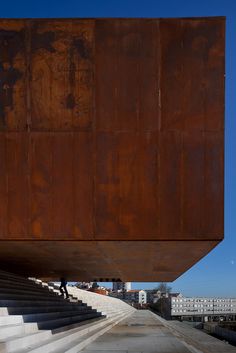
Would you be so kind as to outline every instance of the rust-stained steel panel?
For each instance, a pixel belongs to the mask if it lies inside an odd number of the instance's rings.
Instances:
[[[93,99],[94,85],[93,81],[94,77],[94,20],[67,20],[63,21],[59,20],[52,21],[48,20],[42,21],[38,20],[30,21],[30,30],[32,42],[31,49],[31,74],[32,78],[30,84],[31,88],[32,120],[31,122],[33,130],[90,130],[93,123],[93,114],[94,110]]]
[[[159,182],[161,185],[159,194],[159,198],[161,202],[160,213],[160,226],[159,228],[160,234],[165,234],[166,236],[171,238],[174,233],[177,238],[183,236],[182,231],[182,203],[181,199],[182,191],[182,146],[183,146],[181,133],[177,131],[167,131],[169,132],[162,133],[160,137],[159,149],[163,162],[159,171]]]
[[[20,265],[38,273],[37,266],[41,268],[44,276],[54,268],[50,258],[62,253],[67,241],[75,241],[75,250],[70,242],[61,269],[74,253],[78,266],[73,260],[68,268],[68,275],[77,273],[84,279],[96,276],[113,278],[119,275],[128,280],[169,280],[175,278],[223,239],[224,132],[224,17],[186,19],[56,19],[0,20],[0,241],[12,240],[13,251],[8,253],[6,241],[2,254],[12,256],[17,240],[26,241],[17,260]],[[187,246],[175,262],[178,240]],[[45,260],[47,267],[34,260],[36,255]],[[150,259],[149,277],[142,272]],[[30,262],[24,266],[20,260],[24,257]],[[27,258],[27,249],[34,256]],[[132,255],[127,260],[127,248]],[[155,261],[155,251],[161,253]],[[37,253],[38,245],[43,248]],[[162,269],[156,270],[158,263]]]
[[[26,21],[22,20],[0,20],[0,68],[1,66],[0,75],[0,131],[11,130],[15,130],[19,131],[26,130],[27,126],[27,99],[29,91],[27,85],[27,81],[29,74],[27,64],[27,43]]]
[[[6,183],[8,197],[7,202],[8,238],[20,238],[31,237],[29,230],[30,209],[29,208],[29,176],[28,172],[29,156],[29,138],[28,134],[24,133],[19,134],[14,132],[6,135],[7,142],[6,146],[7,150],[7,185]]]
[[[31,135],[30,156],[30,162],[31,185],[30,184],[31,194],[30,200],[31,206],[31,235],[39,240],[45,234],[52,234],[53,209],[52,198],[53,173],[52,168],[53,164],[52,159],[52,145],[53,143],[51,134],[44,134],[39,133]]]
[[[111,133],[106,132],[98,134],[96,153],[97,158],[96,181],[96,239],[136,239],[144,238],[149,239],[157,238],[159,233],[159,203],[158,192],[159,188],[158,181],[158,136],[154,133],[129,133],[125,132],[117,133]]]
[[[207,130],[219,131],[223,129],[224,125],[224,56],[224,20],[206,19],[176,19],[160,20],[161,56],[161,85],[160,83],[162,105],[161,110],[162,117],[161,121],[163,130]]]
[[[52,187],[53,199],[53,209],[55,209],[55,212],[53,212],[53,225],[52,236],[63,238],[70,238],[73,234],[71,228],[73,224],[73,212],[74,208],[73,201],[74,198],[73,193],[74,184],[73,175],[73,141],[72,134],[56,134],[53,138],[53,172],[53,183]]]
[[[118,19],[119,20],[96,20],[96,75],[96,125],[98,130],[122,131],[149,130],[154,130],[158,129],[160,119],[159,114],[159,93],[158,89],[160,77],[160,66],[159,58],[160,54],[159,33],[159,22],[156,20]]]
[[[31,147],[29,151],[31,158],[31,208],[32,212],[31,233],[32,237],[39,239],[67,239],[71,238],[82,239],[93,239],[93,219],[92,215],[93,209],[93,184],[92,141],[91,134],[83,132],[50,134],[50,133],[39,133],[31,134]],[[89,159],[92,163],[87,163]]]
[[[212,241],[182,241],[180,245],[178,241],[136,241],[131,242],[123,241],[85,241],[79,242],[69,241],[65,242],[57,241],[40,241],[35,242],[29,241],[2,241],[0,249],[0,265],[1,269],[9,270],[22,274],[34,275],[47,278],[58,279],[62,274],[71,280],[75,280],[80,279],[86,281],[110,281],[114,278],[126,281],[152,281],[156,278],[161,281],[173,281],[203,256],[216,246],[218,242]]]
[[[182,188],[181,200],[182,204],[182,217],[183,227],[182,231],[185,237],[193,236],[202,238],[204,233],[206,239],[211,238],[210,234],[205,233],[205,224],[208,220],[204,216],[204,211],[205,205],[204,198],[205,188],[207,188],[205,181],[205,145],[204,147],[205,140],[202,132],[187,133],[183,134],[182,170],[182,182],[181,180]],[[215,234],[212,238],[215,239]]]
[[[73,190],[74,196],[74,203],[73,208],[74,218],[72,234],[74,238],[86,240],[87,239],[94,239],[94,206],[95,202],[94,197],[94,162],[93,137],[92,133],[82,132],[74,133],[74,139],[73,174],[74,186]]]
[[[7,194],[7,171],[6,150],[6,139],[5,134],[1,133],[0,134],[0,186],[0,233],[2,238],[9,236],[8,235],[8,223],[7,202],[8,195]]]
[[[207,186],[205,190],[204,201],[205,209],[204,207],[205,225],[204,231],[208,234],[211,234],[217,236],[219,233],[220,226],[222,230],[221,234],[223,234],[224,220],[224,207],[219,207],[219,205],[224,205],[224,182],[223,184],[224,176],[224,135],[220,132],[214,132],[214,131],[207,134],[206,145],[206,152],[205,156],[206,160],[205,165],[205,183]]]
[[[212,189],[212,184],[209,190],[209,173],[219,173],[219,177],[214,180],[218,184],[216,200],[217,204],[223,204],[223,188],[219,184],[219,178],[223,178],[222,169],[223,171],[222,138],[220,148],[219,143],[213,147],[218,148],[218,161],[212,162],[216,155],[211,156],[212,163],[210,167],[207,155],[211,152],[207,146],[208,134],[194,131],[191,133],[187,132],[169,131],[161,133],[137,133],[119,132],[111,133],[105,132],[97,134],[97,143],[96,154],[97,158],[96,181],[96,239],[141,239],[191,239],[220,239],[223,229],[222,209],[213,207],[209,198],[213,196]],[[219,233],[210,230],[208,217],[205,216],[208,208],[216,215],[218,211],[217,225]],[[223,135],[218,133],[218,138]]]

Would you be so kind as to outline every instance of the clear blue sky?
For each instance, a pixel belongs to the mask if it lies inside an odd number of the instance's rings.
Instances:
[[[225,184],[225,240],[207,256],[177,280],[171,284],[174,291],[180,291],[185,295],[228,296],[236,296],[236,181],[236,0],[113,0],[40,0],[16,1],[6,0],[1,2],[0,17],[106,17],[183,17],[206,16],[227,16],[226,37],[226,109]],[[132,288],[153,288],[158,283],[135,283]]]

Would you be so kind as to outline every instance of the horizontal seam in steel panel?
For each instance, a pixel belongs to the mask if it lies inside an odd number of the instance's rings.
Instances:
[[[5,239],[7,238],[3,239],[0,239],[0,242],[39,242],[53,242],[51,243],[58,242],[178,242],[176,243],[180,242],[178,241],[191,243],[192,242],[220,242],[224,240],[223,238],[219,239],[182,239],[184,238],[178,239],[77,239],[73,238],[69,239],[44,239],[18,238]]]

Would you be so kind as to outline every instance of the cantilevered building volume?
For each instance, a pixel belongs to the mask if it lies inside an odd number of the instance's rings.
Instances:
[[[0,268],[26,275],[54,278],[64,275],[69,279],[88,281],[114,280],[129,281],[171,281],[175,279],[205,255],[223,239],[224,74],[224,47],[225,19],[220,17],[210,18],[174,19],[8,19],[0,21],[0,249]]]

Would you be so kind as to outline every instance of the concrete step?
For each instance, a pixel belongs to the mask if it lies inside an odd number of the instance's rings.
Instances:
[[[46,294],[44,295],[40,293],[38,295],[37,293],[33,295],[32,294],[28,294],[26,293],[28,292],[19,294],[12,293],[14,294],[6,293],[0,293],[0,301],[3,300],[5,300],[7,297],[7,300],[21,300],[42,301],[63,301],[63,298],[59,296],[50,296]]]
[[[10,353],[17,352],[17,353],[21,350],[25,349],[33,345],[41,343],[40,344],[42,345],[44,341],[49,340],[47,339],[51,338],[52,334],[50,330],[45,330],[47,331],[39,331],[35,333],[27,334],[22,334],[11,337],[7,339],[3,342],[0,342],[0,353]],[[43,352],[42,350],[41,353]]]
[[[8,278],[4,278],[0,276],[0,283],[6,286],[22,287],[23,286],[29,288],[36,288],[43,291],[48,291],[53,292],[54,287],[49,286],[45,283],[40,282],[36,282],[28,279],[18,279],[16,280]],[[59,291],[59,287],[55,290]]]
[[[47,287],[43,287],[37,284],[32,283],[28,283],[12,282],[14,281],[0,279],[0,286],[1,288],[18,289],[22,288],[24,289],[35,290],[40,291],[44,293],[50,292],[51,293],[55,293],[51,289]]]
[[[43,321],[38,322],[38,326],[40,330],[52,330],[61,327],[84,321],[90,319],[96,318],[101,316],[101,314],[96,312],[91,312],[93,313],[81,313],[78,315],[71,316],[62,318],[58,318],[53,320],[49,320]]]
[[[47,342],[40,346],[20,352],[18,353],[77,353],[93,341],[106,332],[126,317],[126,315],[121,315],[115,320],[109,319],[105,319],[101,320],[97,323],[84,325],[83,327],[72,329],[66,333],[60,334],[56,334]]]
[[[17,335],[24,334],[30,334],[38,331],[38,328],[37,323],[22,323],[20,324],[15,324],[3,326],[1,326],[0,333],[0,340],[4,340],[13,336],[13,337]]]
[[[1,299],[0,302],[0,307],[9,307],[28,306],[32,306],[30,307],[37,306],[62,306],[67,305],[65,304],[70,302],[68,301],[69,302],[63,300],[57,299],[59,300],[47,300],[47,298],[42,299],[38,300],[32,300],[32,297],[31,300],[10,300],[4,299],[6,300]],[[77,303],[73,304],[76,305],[76,304]]]
[[[1,316],[12,315],[21,315],[34,314],[43,313],[56,312],[61,311],[59,312],[71,310],[77,311],[75,310],[88,310],[92,308],[90,306],[86,306],[86,304],[80,304],[80,303],[76,305],[68,302],[68,305],[67,303],[63,306],[64,305],[46,306],[48,305],[42,306],[33,305],[31,306],[25,306],[5,307],[0,308],[0,314]]]
[[[95,330],[93,330],[83,336],[76,339],[75,339],[67,344],[62,348],[52,350],[51,352],[54,353],[77,353],[87,346],[89,344],[109,330],[114,326],[113,323],[109,322],[107,324],[102,327]]]
[[[109,319],[102,319],[91,323],[90,321],[84,322],[82,326],[78,326],[72,329],[59,333],[53,335],[49,339],[44,341],[43,343],[39,342],[30,348],[17,352],[18,353],[48,353],[53,352],[58,349],[62,349],[65,346],[89,333],[95,330],[99,330],[107,324],[109,323]]]
[[[18,283],[33,284],[39,283],[42,284],[46,282],[39,281],[35,282],[26,277],[20,276],[14,274],[1,271],[0,272],[0,279],[2,280],[6,280],[10,281],[14,283]]]
[[[84,349],[87,345],[91,343],[99,337],[111,329],[114,325],[113,323],[109,322],[101,328],[94,330],[93,331],[88,333],[82,337],[80,337],[73,341],[68,344],[61,349],[50,351],[53,353],[77,353]]]
[[[91,313],[96,313],[96,310],[92,309],[89,309],[85,307],[81,307],[80,309],[72,310],[59,311],[46,313],[30,314],[23,315],[23,318],[24,322],[37,322],[56,319],[60,318],[76,316],[77,315]]]
[[[61,352],[74,352],[95,336],[100,335],[102,331],[114,325],[123,318],[130,314],[131,311],[127,305],[118,300],[114,301],[107,297],[101,296],[97,294],[91,294],[97,300],[91,300],[91,295],[80,290],[74,289],[69,291],[70,299],[66,300],[56,294],[59,288],[55,286],[53,290],[44,282],[30,280],[6,273],[0,271],[0,341],[0,353],[12,353],[29,352],[48,353],[57,350]],[[104,319],[102,315],[101,311],[107,311],[109,318]],[[92,306],[85,303],[92,302]],[[99,312],[95,311],[99,307]],[[69,345],[73,343],[73,347]]]
[[[0,276],[4,278],[19,279],[27,279],[26,277],[17,275],[18,274],[15,274],[1,270],[0,271]]]
[[[40,285],[39,283],[41,283],[37,281],[38,282],[34,282],[39,284],[37,284],[35,285],[37,285],[41,288],[46,289],[44,290],[48,290],[51,292],[49,293],[54,293],[54,295],[61,295],[61,293],[59,289],[59,286],[55,287],[50,286],[46,283],[42,282]],[[76,299],[74,300],[81,299],[76,296],[72,296],[74,295],[71,293],[69,293],[69,297],[72,299]],[[69,287],[70,286],[66,287],[69,288]]]
[[[45,292],[37,289],[38,288],[28,288],[30,289],[23,287],[17,288],[11,287],[13,288],[6,287],[2,287],[1,285],[0,290],[0,294],[22,294],[39,295],[45,295],[56,298],[58,297],[58,294],[49,291]]]
[[[30,282],[33,283],[38,286],[44,288],[49,288],[51,290],[59,291],[60,284],[48,284],[47,282],[43,282],[43,281],[36,279],[38,280],[29,279]]]
[[[81,321],[74,323],[72,323],[68,325],[59,327],[52,330],[53,335],[55,335],[61,333],[66,333],[66,331],[70,331],[71,332],[72,330],[85,327],[85,325],[92,325],[101,321],[103,322],[106,317],[101,315],[101,316],[93,318],[91,318],[87,320]]]
[[[107,310],[101,307],[97,307],[96,310],[106,313],[108,315],[114,315],[125,312],[128,312],[129,310],[125,308],[116,308],[116,310]]]
[[[14,315],[10,316],[0,316],[0,331],[2,326],[11,325],[15,324],[15,325],[24,323],[23,318],[21,315]]]
[[[14,283],[21,283],[21,284],[23,283],[27,285],[37,285],[36,283],[28,279],[23,277],[21,278],[11,276],[7,276],[3,275],[0,272],[0,280],[2,281],[6,281]]]

